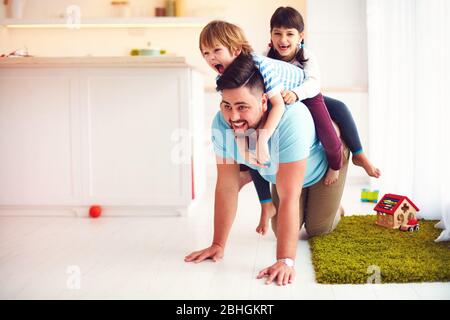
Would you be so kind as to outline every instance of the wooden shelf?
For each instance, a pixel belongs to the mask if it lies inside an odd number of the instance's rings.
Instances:
[[[201,17],[130,17],[128,18],[89,18],[81,19],[80,24],[71,24],[68,19],[61,18],[47,19],[6,19],[0,20],[0,24],[7,28],[62,28],[72,29],[87,28],[200,28],[206,25],[213,18]]]

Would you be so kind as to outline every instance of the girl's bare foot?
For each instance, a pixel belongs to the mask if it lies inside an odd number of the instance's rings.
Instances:
[[[369,160],[363,152],[357,154],[352,156],[352,162],[357,166],[363,167],[368,175],[375,178],[380,178],[381,174],[380,170],[373,165]]]
[[[329,168],[327,172],[324,180],[324,184],[328,186],[334,183],[338,180],[339,174],[339,170],[334,170],[330,168]]]
[[[259,224],[256,229],[256,232],[262,235],[266,234],[269,228],[269,219],[276,215],[276,209],[273,203],[274,202],[269,202],[261,204],[261,215]]]

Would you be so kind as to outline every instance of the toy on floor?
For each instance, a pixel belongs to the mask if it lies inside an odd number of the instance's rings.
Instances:
[[[98,218],[101,214],[102,210],[101,206],[97,205],[94,205],[90,207],[89,212],[90,217],[94,218]]]
[[[379,194],[379,190],[372,190],[364,188],[364,189],[361,190],[361,202],[368,202],[377,203]]]
[[[407,224],[404,224],[399,227],[399,230],[402,231],[407,231],[411,232],[413,231],[417,231],[419,230],[419,226],[418,221],[417,219],[412,219],[408,221]]]
[[[435,242],[448,241],[450,241],[450,204],[448,204],[444,211],[442,215],[442,220],[434,226],[437,228],[442,229],[444,229],[436,240],[435,238]]]
[[[398,229],[402,231],[419,231],[419,225],[416,216],[419,209],[408,197],[394,194],[385,194],[373,209],[377,212],[377,217],[376,224],[387,228]]]

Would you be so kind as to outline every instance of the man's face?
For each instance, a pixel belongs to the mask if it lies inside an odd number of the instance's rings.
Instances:
[[[267,109],[267,94],[261,93],[259,97],[255,96],[248,88],[244,87],[234,89],[225,89],[222,93],[222,100],[220,105],[221,111],[225,120],[233,129],[237,133],[245,134],[245,131],[251,128],[256,129],[258,126],[263,116]]]
[[[235,50],[231,53],[226,47],[217,42],[213,48],[207,47],[202,47],[202,53],[203,57],[211,68],[219,74],[223,74],[223,73],[239,54],[241,50]]]

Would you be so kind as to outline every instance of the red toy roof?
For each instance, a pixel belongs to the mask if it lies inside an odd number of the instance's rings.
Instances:
[[[417,210],[415,211],[419,211],[419,209],[408,197],[399,195],[391,194],[385,194],[383,197],[377,204],[374,208],[375,211],[384,213],[389,214],[393,214],[398,208],[404,199],[405,199]]]

